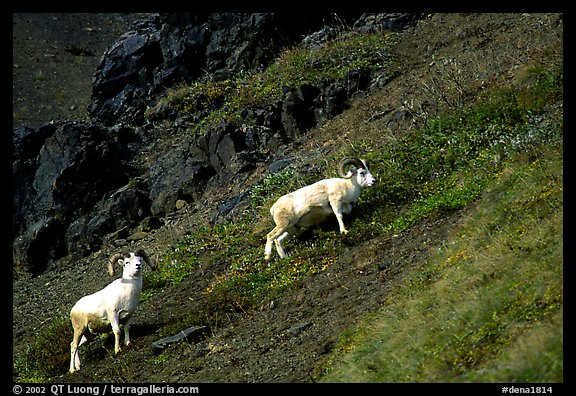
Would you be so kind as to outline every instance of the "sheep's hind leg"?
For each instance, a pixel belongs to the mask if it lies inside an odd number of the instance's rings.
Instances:
[[[284,249],[282,245],[282,241],[289,238],[290,234],[286,231],[283,233],[274,240],[276,248],[277,251],[281,259],[283,259],[287,257],[287,256]]]
[[[71,351],[70,364],[69,373],[73,373],[79,370],[81,365],[78,351],[78,347],[85,342],[86,338],[81,331],[77,333],[75,330],[73,340],[71,343]]]
[[[267,240],[265,248],[265,260],[270,261],[272,253],[272,244],[274,243],[279,254],[277,239],[281,235],[285,232],[286,225],[277,225],[271,232],[267,234]]]
[[[272,252],[272,246],[273,240],[271,236],[272,232],[267,235],[267,239],[265,247],[265,260],[268,261],[270,260]]]

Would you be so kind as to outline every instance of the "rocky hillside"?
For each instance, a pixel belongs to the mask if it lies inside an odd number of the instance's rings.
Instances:
[[[176,211],[176,201],[195,202],[208,190],[225,189],[259,165],[272,162],[269,155],[342,111],[351,95],[366,88],[370,81],[366,69],[352,69],[338,79],[323,78],[320,85],[276,86],[277,91],[286,90],[285,96],[276,98],[263,106],[238,108],[243,115],[234,122],[215,121],[199,133],[189,134],[190,127],[199,123],[216,106],[234,75],[247,75],[265,67],[279,52],[330,21],[331,16],[301,17],[294,28],[294,18],[263,14],[197,15],[153,15],[139,22],[104,53],[93,79],[89,121],[75,122],[64,121],[48,123],[36,129],[25,126],[16,129],[14,137],[15,152],[14,173],[16,180],[14,224],[15,228],[15,273],[42,274],[57,258],[72,254],[84,256],[100,249],[108,235],[128,234],[145,220],[147,226],[158,227],[161,217]],[[207,75],[209,81],[223,82],[198,93],[198,97],[159,99],[168,87],[195,82]],[[364,23],[364,30],[386,25],[401,28],[422,15],[406,16],[399,15]],[[311,47],[337,33],[337,28],[326,28],[307,40]],[[174,128],[166,128],[166,122],[172,123]],[[280,81],[276,84],[287,84],[291,81]]]
[[[106,46],[92,76],[87,114],[76,117],[74,111],[53,122],[27,124],[24,116],[14,113],[14,338],[14,378],[18,380],[151,382],[295,382],[320,380],[342,349],[343,336],[368,314],[373,313],[463,227],[487,188],[516,163],[542,157],[543,145],[560,152],[562,107],[561,96],[562,14],[409,14],[319,15],[311,17],[266,14],[158,15],[112,15],[109,22],[134,21],[126,32]],[[332,224],[305,232],[287,244],[292,257],[268,265],[263,262],[264,235],[273,227],[266,211],[278,194],[334,174],[337,162],[347,154],[369,159],[378,180],[347,220],[353,231],[341,237]],[[81,373],[66,374],[70,333],[67,316],[70,308],[81,295],[98,290],[111,280],[103,277],[106,258],[113,252],[145,247],[161,269],[145,275],[145,290],[133,329],[133,344],[117,356],[110,354],[111,338],[101,337],[85,348]],[[202,331],[160,350],[149,347],[153,342],[191,327],[203,327]],[[90,50],[71,41],[47,60],[64,62],[69,55],[88,57]],[[548,321],[561,307],[561,294],[538,303],[543,308],[530,317]],[[561,174],[537,195],[556,199],[561,188]],[[23,40],[16,28],[31,16],[14,16],[14,41]],[[15,79],[26,61],[15,56]],[[498,358],[500,349],[490,346],[486,359]],[[93,33],[97,20],[86,24],[80,31]],[[495,340],[515,340],[504,330]],[[473,369],[486,362],[479,359],[467,362]],[[555,370],[543,381],[558,381]],[[522,160],[518,154],[539,151]]]

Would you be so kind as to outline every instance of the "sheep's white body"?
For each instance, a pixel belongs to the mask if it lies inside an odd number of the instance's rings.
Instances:
[[[124,342],[126,346],[130,344],[129,332],[131,319],[138,306],[140,296],[142,288],[142,265],[141,258],[132,254],[120,263],[124,265],[122,278],[114,281],[100,291],[81,298],[71,309],[70,316],[74,332],[73,340],[71,344],[71,351],[70,372],[72,373],[80,369],[80,360],[78,354],[78,346],[89,340],[94,333],[106,333],[112,331],[115,336],[115,353],[121,351],[120,342],[121,330],[119,326],[123,325],[125,335]]]
[[[296,232],[296,227],[304,227],[314,225],[322,222],[335,214],[341,233],[347,233],[343,220],[343,215],[351,212],[353,203],[357,201],[363,188],[371,186],[375,180],[364,161],[358,160],[364,167],[349,173],[345,178],[335,178],[325,179],[280,197],[271,208],[270,212],[276,224],[275,228],[268,234],[265,249],[265,260],[270,260],[272,253],[272,243],[274,243],[278,254],[281,258],[285,258],[286,254],[281,242]]]

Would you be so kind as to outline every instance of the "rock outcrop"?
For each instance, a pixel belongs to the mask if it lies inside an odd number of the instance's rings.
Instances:
[[[14,157],[13,244],[15,276],[43,273],[57,259],[66,255],[85,256],[101,248],[105,243],[128,237],[137,227],[160,228],[162,217],[174,211],[184,202],[191,203],[201,198],[206,188],[227,184],[236,176],[255,169],[259,163],[266,163],[281,146],[296,141],[311,128],[321,125],[345,109],[351,96],[370,87],[372,75],[366,70],[350,70],[341,81],[319,81],[317,85],[306,84],[285,88],[283,98],[262,108],[249,108],[242,112],[246,125],[226,121],[207,127],[203,136],[184,135],[175,147],[159,155],[144,168],[135,160],[153,139],[148,132],[154,125],[144,125],[144,110],[168,87],[181,83],[191,83],[207,74],[214,79],[227,79],[241,70],[254,71],[263,69],[284,47],[302,42],[306,45],[320,45],[338,32],[326,27],[334,16],[319,14],[312,16],[288,14],[167,14],[151,16],[137,24],[106,51],[94,76],[90,121],[49,123],[37,129],[22,127],[13,132]],[[422,14],[381,14],[375,15],[338,15],[339,21],[356,22],[355,28],[372,30],[384,27],[400,29],[415,22]],[[228,203],[220,215],[228,216]],[[161,114],[168,116],[172,112],[166,107]],[[244,207],[234,200],[232,208]],[[182,120],[170,118],[172,123],[179,124]]]

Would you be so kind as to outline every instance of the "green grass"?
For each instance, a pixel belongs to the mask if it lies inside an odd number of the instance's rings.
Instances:
[[[18,382],[28,382],[32,383],[45,382],[49,382],[49,378],[66,372],[68,368],[70,355],[70,343],[73,333],[69,318],[64,316],[58,316],[53,318],[48,327],[39,334],[23,355],[19,357],[15,357],[14,364],[14,371]]]
[[[241,72],[233,78],[222,81],[209,80],[181,86],[168,90],[167,94],[145,112],[146,117],[151,118],[162,108],[168,104],[178,115],[194,115],[196,126],[189,131],[194,134],[204,133],[208,127],[221,120],[239,121],[243,110],[257,108],[266,108],[283,97],[283,87],[298,87],[304,84],[318,84],[319,80],[335,81],[343,79],[349,71],[362,71],[366,72],[381,70],[389,66],[393,59],[389,49],[397,38],[395,33],[381,31],[373,34],[359,34],[352,32],[317,49],[309,49],[303,46],[296,46],[286,49],[262,72],[255,73]]]
[[[385,306],[357,325],[362,330],[360,336],[342,338],[339,349],[343,352],[327,366],[322,382],[494,382],[561,382],[563,378],[562,328],[563,286],[563,227],[562,146],[558,146],[533,148],[531,154],[517,154],[507,161],[499,175],[485,187],[480,199],[467,214],[467,219],[449,238],[445,246],[438,247],[437,254],[411,274],[401,287],[396,288],[387,299]]]

